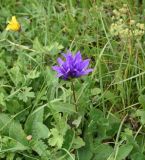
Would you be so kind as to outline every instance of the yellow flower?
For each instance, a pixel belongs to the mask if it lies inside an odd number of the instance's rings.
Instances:
[[[21,26],[19,22],[17,20],[15,16],[12,16],[12,17],[11,21],[8,21],[8,26],[7,24],[6,30],[16,31],[20,31],[21,30]]]

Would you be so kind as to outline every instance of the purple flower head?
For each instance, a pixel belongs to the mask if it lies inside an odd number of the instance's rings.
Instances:
[[[74,56],[69,50],[66,54],[63,54],[63,55],[65,59],[65,61],[64,61],[60,58],[57,59],[58,65],[59,66],[53,66],[52,69],[56,71],[57,71],[57,77],[59,77],[65,80],[67,80],[73,78],[77,78],[88,74],[94,70],[92,69],[88,69],[89,64],[90,60],[90,59],[83,60],[81,54],[79,50]]]

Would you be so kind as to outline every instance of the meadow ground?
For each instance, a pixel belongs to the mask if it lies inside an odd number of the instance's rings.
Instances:
[[[0,159],[3,160],[145,160],[145,65],[145,9],[144,11],[145,3],[143,0],[44,0],[1,0],[0,3],[0,105]],[[77,59],[77,67],[72,57],[67,58],[66,70],[60,73],[60,78],[56,77],[56,72],[52,66],[56,65],[58,57],[62,57],[62,53],[66,53],[69,49],[74,55],[80,50],[83,59],[90,59],[90,63],[89,67],[94,70],[82,77],[87,66],[88,61],[80,65],[80,58]],[[67,76],[71,79],[64,80],[61,76]],[[12,15],[17,17],[12,21],[11,22]],[[70,77],[78,76],[78,78],[70,78]]]

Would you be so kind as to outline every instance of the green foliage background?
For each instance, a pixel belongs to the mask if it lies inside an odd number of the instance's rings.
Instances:
[[[122,42],[119,37],[113,37],[110,32],[111,18],[114,9],[119,9],[126,3],[130,11],[130,15],[127,19],[135,19],[137,22],[144,23],[144,9],[145,5],[144,1],[122,0],[59,0],[1,0],[0,3],[0,104],[0,159],[5,160],[126,160],[145,160],[145,129],[144,125],[145,123],[145,68],[144,35],[140,40],[133,39],[129,42]],[[74,52],[80,50],[84,58],[91,58],[91,63],[90,67],[94,69],[93,73],[80,79],[75,80],[75,89],[77,100],[78,112],[76,113],[73,101],[71,86],[71,82],[59,80],[54,71],[52,71],[51,66],[56,64],[57,57],[68,49]],[[7,32],[5,29],[7,22],[14,14],[21,24],[22,32]]]

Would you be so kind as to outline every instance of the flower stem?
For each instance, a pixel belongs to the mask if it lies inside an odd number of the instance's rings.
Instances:
[[[77,111],[77,105],[76,101],[77,103],[76,98],[75,89],[73,81],[71,81],[71,87],[73,92],[73,96],[75,108],[76,113]]]

